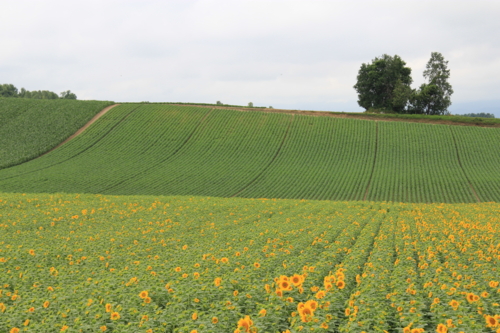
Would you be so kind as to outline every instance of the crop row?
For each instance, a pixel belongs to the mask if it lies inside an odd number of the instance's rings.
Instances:
[[[497,332],[500,327],[500,205],[495,203],[473,204],[401,204],[231,198],[124,196],[41,194],[1,194],[0,199],[0,331],[9,332],[16,328],[30,332],[234,332],[305,332]]]
[[[398,122],[379,122],[252,111],[248,112],[183,106],[165,105],[125,104],[114,108],[78,137],[49,154],[15,167],[0,170],[0,190],[7,192],[48,192],[120,194],[191,195],[320,199],[325,200],[386,200],[404,202],[471,202],[500,200],[500,181],[498,145],[493,144],[500,139],[500,129],[461,127]]]
[[[0,98],[0,169],[16,165],[43,154],[56,146],[79,129],[95,115],[105,107],[112,104],[111,102],[97,101],[51,100],[35,100],[8,98]]]
[[[451,132],[447,126],[441,126],[411,123],[380,122],[378,134],[378,148],[372,184],[371,183],[367,199],[377,201],[390,199],[395,201],[406,202],[476,202],[464,172],[459,163],[455,146]]]

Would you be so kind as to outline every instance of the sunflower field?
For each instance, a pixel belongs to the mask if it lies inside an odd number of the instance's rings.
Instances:
[[[124,196],[60,194],[0,194],[0,332],[174,332],[178,333],[215,332],[458,332],[500,332],[500,203],[465,204],[414,204],[360,201],[340,202],[275,199],[215,198],[210,197]]]

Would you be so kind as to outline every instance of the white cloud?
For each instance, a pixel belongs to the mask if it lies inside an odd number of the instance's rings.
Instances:
[[[103,99],[119,101],[155,101],[214,102],[221,99],[224,103],[266,105],[291,108],[362,111],[356,104],[357,97],[353,87],[359,66],[384,53],[400,55],[413,70],[414,88],[423,82],[422,72],[432,51],[441,52],[449,62],[454,101],[461,102],[496,99],[500,80],[500,41],[496,35],[500,28],[500,3],[496,1],[283,1],[264,0],[78,1],[49,0],[41,1],[0,2],[0,77],[3,82],[30,89],[46,89],[58,92],[71,89],[82,99]]]

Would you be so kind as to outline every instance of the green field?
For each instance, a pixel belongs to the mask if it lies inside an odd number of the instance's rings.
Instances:
[[[112,109],[82,134],[53,152],[18,166],[0,170],[0,192],[54,192],[78,193],[176,195],[203,195],[225,197],[318,199],[323,200],[357,200],[415,202],[438,202],[455,203],[500,201],[500,129],[398,122],[375,121],[255,111],[240,111],[205,107],[152,104],[125,104]]]
[[[500,320],[500,205],[496,203],[466,204],[419,204],[196,197],[122,196],[51,194],[0,194],[0,333],[16,328],[29,332],[151,332],[172,333],[233,332],[247,320],[240,332],[278,333],[285,332],[401,332],[408,326],[416,332],[464,332],[495,332],[494,320]]]
[[[83,126],[95,115],[104,108],[113,102],[98,101],[54,100],[23,99],[11,98],[0,98],[0,169],[19,164],[32,159],[46,152],[55,147]]]

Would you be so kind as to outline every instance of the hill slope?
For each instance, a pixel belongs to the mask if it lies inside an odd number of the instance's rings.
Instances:
[[[113,104],[113,102],[68,100],[50,100],[7,98],[0,98],[0,169],[15,165],[36,157],[52,149],[75,132],[106,106]]]
[[[397,122],[381,122],[254,111],[249,112],[188,106],[129,104],[116,107],[106,114],[80,136],[52,152],[37,159],[15,167],[0,170],[0,192],[50,192],[125,194],[181,195],[294,198],[340,200],[386,200],[406,202],[459,202],[500,201],[500,144],[500,129]]]

